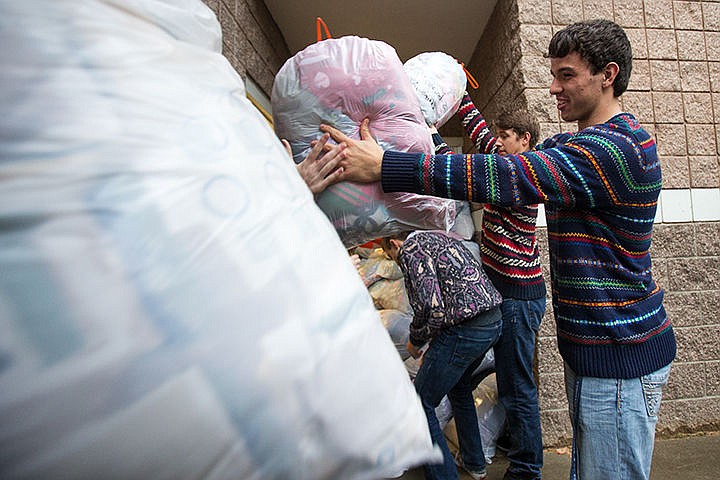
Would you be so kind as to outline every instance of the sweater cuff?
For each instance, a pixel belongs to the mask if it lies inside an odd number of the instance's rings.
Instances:
[[[407,153],[391,151],[385,151],[383,157],[381,172],[382,185],[383,191],[387,193],[394,192],[399,192],[420,193],[419,185],[417,181],[418,173],[417,169],[423,155],[418,153]]]

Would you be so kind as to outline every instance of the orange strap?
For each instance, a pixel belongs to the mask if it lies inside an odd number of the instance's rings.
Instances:
[[[317,40],[319,43],[322,39],[323,41],[322,33],[322,29],[324,29],[325,34],[328,39],[332,37],[328,28],[326,24],[322,18],[320,17],[316,17],[316,28]]]
[[[462,66],[467,78],[469,83],[474,89],[478,89],[479,88],[479,84],[475,78],[473,76],[467,69],[464,64],[465,63],[459,62]]]
[[[373,239],[361,245],[359,245],[359,247],[364,248],[370,248],[374,249],[375,248],[379,248],[382,246],[381,241],[381,239]]]

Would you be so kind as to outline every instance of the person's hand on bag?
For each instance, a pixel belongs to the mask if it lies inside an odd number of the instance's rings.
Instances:
[[[369,128],[369,119],[364,119],[360,126],[360,140],[352,139],[337,129],[323,123],[320,127],[321,131],[328,133],[335,141],[346,145],[341,154],[340,167],[344,170],[340,176],[341,180],[353,181],[363,183],[369,183],[381,180],[382,162],[384,151],[371,135]]]
[[[330,139],[330,134],[324,134],[320,139],[312,142],[312,149],[306,158],[296,166],[299,174],[315,196],[325,190],[328,186],[339,181],[343,172],[343,168],[338,166],[341,159],[340,154],[344,147],[342,144],[328,146],[326,142]],[[288,140],[282,139],[282,143],[292,159],[292,152]]]

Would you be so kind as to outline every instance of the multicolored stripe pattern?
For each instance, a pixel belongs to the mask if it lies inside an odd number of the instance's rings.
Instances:
[[[448,197],[510,207],[544,203],[547,217],[552,291],[560,354],[573,370],[580,375],[608,378],[635,378],[652,372],[670,363],[677,352],[674,334],[663,306],[663,292],[654,281],[649,251],[654,220],[661,187],[661,171],[654,141],[631,114],[621,113],[605,123],[587,128],[573,135],[563,134],[546,140],[535,151],[509,156],[474,154],[469,171],[465,155],[444,155],[429,157],[428,166],[433,172],[434,191],[444,195],[449,177],[451,186]],[[416,170],[422,168],[417,155],[386,152],[383,162],[383,188],[388,192],[396,191],[394,185],[408,186],[402,178],[416,178]],[[417,183],[409,191],[417,193],[430,193]],[[472,178],[472,197],[468,199],[467,174]]]
[[[537,204],[524,206],[502,207],[484,204],[481,231],[480,250],[484,269],[504,298],[511,298],[527,300],[541,298],[547,294],[542,272],[536,235],[536,225],[538,210]],[[467,134],[479,152],[491,154],[497,151],[496,139],[492,134],[483,116],[475,106],[469,95],[465,93],[459,109],[458,114]],[[466,182],[467,198],[473,198],[472,155],[465,155]],[[453,153],[439,135],[433,135],[436,155],[447,155]],[[518,174],[513,164],[508,164],[511,176],[516,178]],[[519,201],[519,189],[514,189],[513,194],[514,198]],[[487,185],[491,189],[496,187],[497,181]],[[497,196],[496,189],[491,191],[491,195]]]
[[[496,139],[491,133],[486,121],[475,106],[467,91],[461,101],[457,114],[468,136],[473,140],[478,152],[489,153],[496,151]]]

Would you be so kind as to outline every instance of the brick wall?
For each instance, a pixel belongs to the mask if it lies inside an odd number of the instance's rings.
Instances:
[[[491,21],[469,68],[474,72],[487,59],[500,58],[517,71],[510,78],[502,67],[492,67],[486,74],[513,79],[510,96],[488,78],[488,91],[476,95],[491,119],[498,103],[513,96],[518,88],[528,107],[538,117],[544,135],[575,129],[574,125],[562,123],[549,92],[548,62],[543,56],[553,32],[574,21],[600,17],[612,19],[625,28],[633,46],[634,62],[629,89],[622,99],[624,109],[636,114],[656,139],[663,167],[664,189],[704,189],[713,193],[720,184],[720,1],[634,0],[611,2],[604,0],[499,0],[495,15],[508,21],[507,30],[519,38],[507,39],[499,32],[502,21]],[[652,250],[655,277],[666,292],[665,306],[673,321],[678,341],[678,353],[664,397],[658,427],[659,435],[720,429],[720,242],[720,222],[701,222],[663,223],[660,214],[655,229]],[[541,327],[537,365],[544,441],[546,445],[565,445],[571,437],[563,379],[562,360],[558,354],[551,306],[548,302],[548,311]],[[539,234],[545,271],[548,276],[547,232],[542,227]]]
[[[203,0],[214,11],[222,27],[223,39],[223,54],[235,69],[244,79],[249,76],[264,92],[270,98],[274,77],[285,61],[290,55],[286,42],[267,8],[262,0]]]

